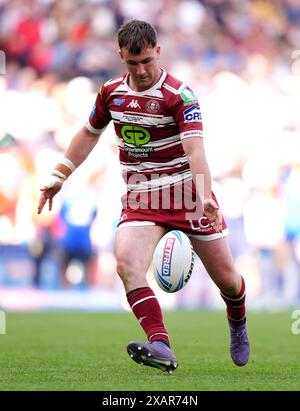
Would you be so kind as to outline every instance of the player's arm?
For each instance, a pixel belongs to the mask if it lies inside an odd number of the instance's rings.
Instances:
[[[222,215],[216,202],[212,199],[211,190],[211,176],[208,164],[206,159],[204,147],[203,138],[195,137],[190,137],[182,140],[183,148],[188,158],[192,174],[193,180],[197,190],[197,192],[203,204],[204,213],[212,223],[215,230],[219,233],[222,229]]]
[[[66,151],[63,159],[57,164],[52,172],[48,182],[40,189],[41,192],[38,204],[38,214],[40,214],[48,200],[49,210],[52,209],[53,198],[60,190],[64,182],[72,173],[88,156],[99,140],[100,134],[96,134],[88,130],[87,126],[84,126],[75,134],[69,146]]]
[[[109,111],[106,106],[105,99],[105,88],[103,85],[99,90],[97,97],[88,121],[85,126],[80,129],[75,135],[66,151],[63,159],[56,166],[52,172],[48,182],[42,187],[38,205],[38,214],[40,214],[48,200],[49,210],[52,209],[53,198],[60,190],[64,182],[81,163],[85,160],[97,143],[102,132],[111,120],[111,116]]]

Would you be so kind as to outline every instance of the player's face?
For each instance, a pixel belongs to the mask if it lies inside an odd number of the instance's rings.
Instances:
[[[136,91],[142,91],[146,90],[150,88],[159,80],[160,74],[160,68],[158,63],[160,52],[160,47],[158,46],[153,48],[151,47],[145,49],[138,55],[130,54],[126,48],[122,48],[120,51],[122,62],[126,64],[128,71],[130,75],[130,86]]]

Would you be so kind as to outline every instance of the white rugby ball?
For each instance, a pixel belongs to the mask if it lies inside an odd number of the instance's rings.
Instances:
[[[194,251],[191,243],[188,237],[182,232],[178,230],[173,230],[164,235],[160,240],[155,249],[153,256],[153,271],[155,279],[160,288],[166,292],[171,293],[176,292],[183,288],[186,285],[190,278],[193,270],[194,262]]]

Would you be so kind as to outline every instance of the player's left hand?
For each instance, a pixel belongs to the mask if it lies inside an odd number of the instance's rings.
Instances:
[[[210,221],[213,227],[216,232],[222,232],[222,215],[220,210],[216,202],[212,199],[206,199],[208,200],[204,200],[204,214]]]

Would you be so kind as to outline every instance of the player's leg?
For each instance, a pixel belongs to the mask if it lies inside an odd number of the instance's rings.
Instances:
[[[164,324],[162,313],[159,303],[154,293],[147,283],[146,274],[152,260],[154,250],[158,242],[165,232],[165,229],[160,226],[155,225],[137,226],[124,225],[119,226],[116,235],[116,242],[115,246],[117,263],[117,271],[123,283],[126,293],[128,302],[133,312],[146,334],[149,342],[147,343],[133,342],[128,345],[127,350],[132,359],[139,363],[162,369],[164,371],[172,372],[177,366],[176,359],[170,348],[169,336]]]
[[[221,296],[225,302],[227,307],[227,314],[231,335],[231,345],[230,350],[233,361],[238,365],[242,366],[248,362],[249,356],[249,342],[247,334],[246,323],[245,292],[245,283],[243,277],[236,271],[233,260],[226,237],[222,237],[214,240],[206,241],[191,238],[194,249],[202,261],[208,273],[220,290]]]

